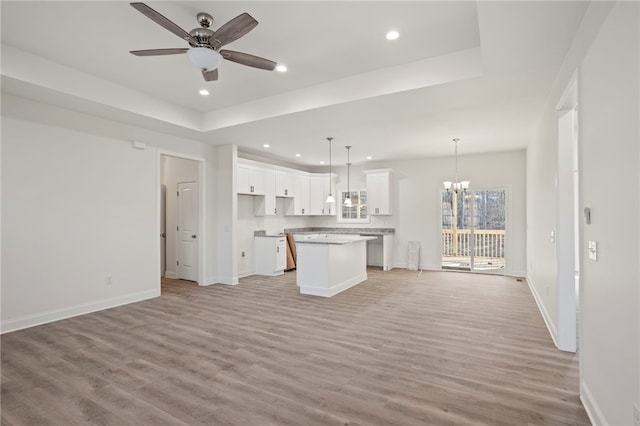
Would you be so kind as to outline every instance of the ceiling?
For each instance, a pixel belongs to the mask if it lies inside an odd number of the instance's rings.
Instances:
[[[224,47],[271,59],[288,67],[285,73],[255,69],[226,61],[219,68],[219,81],[206,82],[185,55],[139,57],[129,54],[130,50],[176,47],[187,47],[187,43],[138,12],[126,2],[68,1],[1,1],[2,93],[33,99],[179,136],[216,144],[236,143],[241,151],[304,166],[315,166],[328,157],[326,137],[334,137],[334,148],[352,144],[351,161],[355,164],[367,161],[415,158],[453,154],[453,137],[460,137],[459,154],[523,149],[528,145],[555,77],[589,2],[571,1],[526,2],[444,1],[357,1],[149,2],[145,3],[187,31],[198,26],[195,15],[202,10],[214,16],[213,30],[244,11],[250,13],[260,24],[242,38]],[[393,29],[401,34],[396,41],[385,40],[386,32]],[[211,91],[207,98],[197,94],[202,87]]]

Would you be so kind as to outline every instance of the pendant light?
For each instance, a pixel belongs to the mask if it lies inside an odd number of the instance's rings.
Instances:
[[[460,138],[455,138],[453,139],[455,146],[455,182],[447,181],[443,182],[444,187],[447,192],[453,190],[456,194],[461,190],[466,192],[469,186],[470,181],[458,181],[458,160],[457,145]]]
[[[348,157],[346,165],[347,165],[347,196],[344,201],[344,206],[347,207],[351,207],[352,205],[352,201],[350,197],[350,165],[351,167],[350,158],[350,152],[351,146],[344,146],[347,150]]]
[[[333,137],[327,137],[326,139],[328,140],[329,144],[329,193],[326,202],[331,204],[335,203],[335,199],[333,195],[332,196],[331,179],[332,170],[331,153],[331,144]]]

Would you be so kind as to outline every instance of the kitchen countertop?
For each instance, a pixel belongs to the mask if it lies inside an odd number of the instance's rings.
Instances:
[[[395,228],[349,228],[327,227],[310,227],[306,228],[296,228],[284,229],[284,233],[303,234],[350,234],[374,236],[389,235],[395,234]]]
[[[254,237],[260,237],[275,238],[279,238],[284,237],[287,235],[283,233],[275,234],[267,234],[265,230],[257,230],[259,231],[254,231]]]
[[[330,234],[325,236],[317,237],[305,240],[297,241],[296,244],[322,244],[341,245],[348,244],[370,240],[378,238],[374,236],[363,236],[351,234]]]

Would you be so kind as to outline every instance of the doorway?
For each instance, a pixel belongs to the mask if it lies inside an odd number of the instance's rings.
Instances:
[[[203,198],[204,160],[187,158],[160,152],[159,159],[160,193],[160,266],[165,265],[159,276],[169,279],[182,279],[192,281],[204,286],[204,231],[203,227],[204,219]],[[166,230],[162,232],[163,223]],[[163,241],[165,246],[163,251]]]
[[[581,260],[580,247],[580,222],[582,215],[580,208],[580,180],[579,159],[577,75],[575,73],[557,106],[558,152],[557,175],[556,249],[556,284],[557,306],[557,337],[556,342],[558,349],[571,352],[577,352],[579,337],[579,314],[580,264]]]
[[[442,211],[441,236],[442,258],[441,265],[442,269],[475,272],[503,274],[505,269],[506,205],[506,189],[489,189],[487,190],[459,191],[443,191],[441,197]]]

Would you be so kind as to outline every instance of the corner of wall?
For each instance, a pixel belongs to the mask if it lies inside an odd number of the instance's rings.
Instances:
[[[605,420],[604,416],[593,396],[588,386],[583,379],[580,383],[580,399],[590,420],[593,425],[603,425],[608,424]]]
[[[551,337],[556,348],[558,347],[557,340],[557,331],[550,316],[545,307],[535,287],[532,282],[530,277],[526,277],[527,284],[532,294],[540,312]]]

